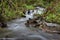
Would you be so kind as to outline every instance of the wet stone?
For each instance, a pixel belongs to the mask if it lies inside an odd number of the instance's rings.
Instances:
[[[0,22],[0,27],[3,28],[7,27],[7,24],[2,22],[1,24]]]

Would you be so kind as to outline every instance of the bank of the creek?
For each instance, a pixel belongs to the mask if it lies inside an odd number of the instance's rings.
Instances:
[[[33,27],[26,27],[26,25],[25,24],[28,19],[29,18],[33,17],[32,13],[31,15],[28,15],[27,13],[26,18],[22,18],[13,20],[9,22],[7,22],[8,27],[6,28],[9,30],[11,30],[11,34],[9,35],[7,35],[4,37],[9,39],[3,39],[5,40],[60,40],[60,35],[58,34],[53,34],[47,33],[43,31]],[[12,39],[10,39],[10,38],[11,38]]]

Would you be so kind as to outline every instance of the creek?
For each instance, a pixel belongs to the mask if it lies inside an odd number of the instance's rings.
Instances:
[[[7,29],[12,31],[10,35],[8,36],[7,40],[59,40],[60,38],[59,39],[60,36],[57,34],[50,34],[38,29],[31,27],[30,28],[25,26],[26,21],[30,18],[33,19],[33,15],[37,13],[40,14],[42,14],[43,13],[45,9],[40,7],[36,7],[38,8],[33,11],[34,10],[30,10],[30,14],[29,15],[27,10],[25,16],[26,14],[26,18],[22,18],[13,20],[9,22],[7,22],[8,28]],[[5,38],[4,40],[6,40]]]

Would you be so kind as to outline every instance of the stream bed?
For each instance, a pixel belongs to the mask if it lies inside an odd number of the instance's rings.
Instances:
[[[60,35],[58,34],[50,34],[36,28],[30,27],[26,27],[25,24],[29,17],[30,19],[32,17],[33,19],[33,14],[28,15],[27,13],[26,18],[22,18],[13,20],[7,23],[8,27],[7,29],[13,31],[10,33],[12,34],[8,36],[7,39],[3,38],[3,40],[60,40]],[[39,13],[40,13],[40,12],[39,11]]]

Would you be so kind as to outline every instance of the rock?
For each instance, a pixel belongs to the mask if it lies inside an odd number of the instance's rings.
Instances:
[[[28,14],[30,14],[30,10],[28,10]]]
[[[7,24],[2,22],[1,24],[0,22],[0,27],[3,28],[7,27]]]
[[[56,26],[54,27],[60,26],[59,24],[53,23],[44,22],[46,25],[51,27]]]
[[[26,16],[25,15],[21,16],[25,18]]]
[[[1,22],[0,24],[0,28],[2,26]]]
[[[60,32],[56,33],[59,34],[60,34]]]
[[[28,28],[29,26],[29,21],[27,19],[27,22],[25,24]]]
[[[36,28],[40,26],[40,24],[35,24],[34,28],[35,27]]]
[[[28,21],[27,19],[27,22],[24,24],[29,27],[32,26],[30,27],[35,27],[39,26],[38,22],[36,20],[38,19],[34,18],[36,19],[30,19],[30,17]]]
[[[26,12],[27,11],[23,11],[24,15]]]

